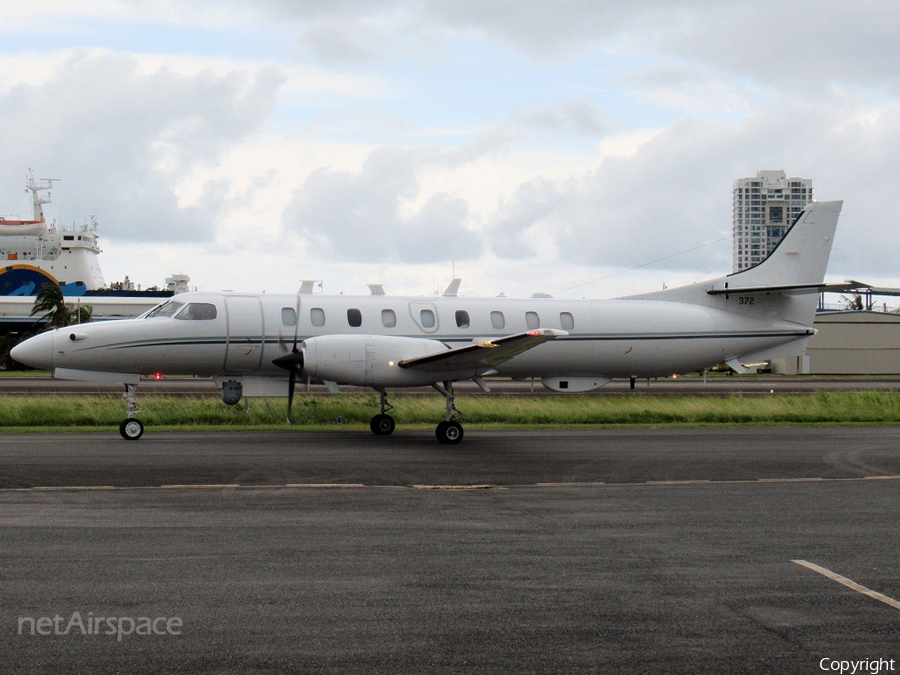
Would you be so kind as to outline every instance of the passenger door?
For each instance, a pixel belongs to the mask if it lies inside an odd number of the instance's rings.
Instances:
[[[261,302],[259,298],[250,296],[226,296],[225,301],[227,320],[227,334],[225,370],[231,372],[252,372],[259,369],[263,357],[264,345],[264,326]]]

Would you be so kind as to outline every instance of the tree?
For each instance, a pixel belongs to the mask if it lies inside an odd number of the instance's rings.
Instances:
[[[30,370],[31,368],[15,361],[10,355],[10,352],[17,344],[32,336],[30,332],[21,333],[17,332],[10,332],[0,338],[0,366],[4,367],[7,371],[14,370]]]
[[[82,323],[89,322],[92,317],[92,308],[88,306],[75,306],[66,302],[60,286],[56,283],[48,282],[43,285],[37,294],[34,306],[30,314],[46,321],[46,329],[59,328],[75,323]]]
[[[865,307],[862,296],[859,291],[854,291],[851,296],[842,295],[842,297],[846,310],[855,311],[859,311],[870,308]]]

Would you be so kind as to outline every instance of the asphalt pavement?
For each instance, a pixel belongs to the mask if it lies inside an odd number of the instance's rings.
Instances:
[[[472,431],[461,446],[439,446],[430,432],[401,431],[386,439],[358,432],[166,433],[149,431],[139,442],[125,442],[113,432],[97,434],[3,434],[0,438],[0,650],[4,673],[130,672],[360,672],[407,673],[451,672],[836,673],[835,663],[882,664],[879,673],[900,670],[900,547],[896,515],[900,506],[900,428],[828,428],[676,430]]]

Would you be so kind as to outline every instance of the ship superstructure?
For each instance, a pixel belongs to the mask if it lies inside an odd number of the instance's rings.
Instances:
[[[0,333],[32,329],[36,320],[31,314],[36,295],[46,283],[58,284],[68,302],[74,306],[91,306],[93,321],[134,317],[158,304],[161,299],[190,290],[188,274],[178,274],[166,278],[164,288],[153,286],[142,290],[127,277],[122,282],[106,283],[99,265],[98,223],[94,217],[82,225],[60,226],[54,222],[48,223],[42,206],[51,202],[50,192],[56,179],[41,178],[38,183],[30,170],[25,186],[32,196],[32,217],[28,219],[0,215]]]
[[[38,184],[30,173],[25,186],[32,194],[33,218],[26,220],[0,216],[0,295],[34,296],[43,284],[49,281],[59,284],[65,296],[78,296],[107,287],[97,259],[99,254],[97,223],[93,217],[85,224],[66,227],[47,222],[42,206],[51,202],[50,192],[56,179],[41,179]]]

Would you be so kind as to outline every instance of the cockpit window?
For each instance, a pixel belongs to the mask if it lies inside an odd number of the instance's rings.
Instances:
[[[216,306],[211,303],[194,302],[189,304],[174,317],[179,320],[214,320],[217,316]]]
[[[181,309],[184,305],[184,303],[170,300],[157,306],[146,314],[144,318],[167,317],[171,317]]]

